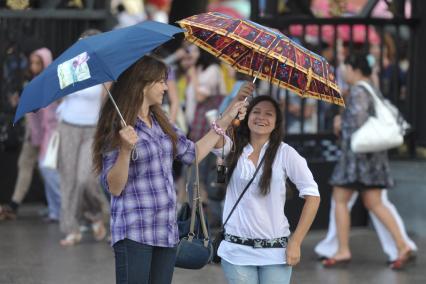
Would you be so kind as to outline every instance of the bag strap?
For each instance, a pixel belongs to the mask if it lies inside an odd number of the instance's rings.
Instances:
[[[377,109],[379,107],[383,109],[384,108],[399,126],[403,135],[405,134],[407,128],[409,128],[408,124],[404,119],[398,109],[388,100],[378,91],[379,93],[376,92],[371,85],[371,84],[365,81],[360,81],[356,84],[364,88],[373,97],[375,112],[376,110],[376,116],[377,116],[381,115]],[[403,124],[405,123],[406,125]]]
[[[264,154],[253,175],[253,176],[244,189],[240,195],[238,199],[231,210],[222,226],[222,230],[223,229],[230,218],[236,207],[244,195],[255,178],[259,170],[263,163],[265,158],[265,154]]]
[[[188,235],[188,241],[192,241],[195,235],[195,229],[196,211],[198,210],[200,217],[200,221],[204,238],[204,246],[207,247],[209,242],[209,236],[207,226],[205,222],[204,212],[202,206],[202,201],[200,193],[199,182],[199,174],[198,149],[195,143],[195,164],[194,164],[196,172],[196,179],[194,183],[193,197],[192,200],[191,216],[190,229]]]
[[[357,83],[357,84],[366,89],[373,97],[376,105],[378,101],[382,106],[386,108],[395,120],[396,122],[399,126],[401,130],[401,134],[404,136],[411,127],[409,123],[405,120],[402,114],[396,106],[395,106],[388,100],[379,92],[380,95],[377,94],[369,83],[365,81],[361,81]]]
[[[377,110],[378,106],[379,107],[386,109],[389,113],[395,120],[396,122],[398,121],[397,116],[398,115],[394,115],[392,111],[385,102],[385,99],[378,89],[377,91],[371,86],[371,84],[366,81],[363,80],[358,82],[357,83],[356,85],[360,86],[366,90],[371,95],[373,99],[374,107],[376,114],[376,116],[380,115]],[[377,93],[378,90],[379,93]]]
[[[367,90],[367,91],[373,98],[375,104],[376,104],[378,100],[379,102],[383,103],[381,97],[377,95],[375,90],[373,88],[368,82],[364,81],[360,81],[356,84],[362,87]]]

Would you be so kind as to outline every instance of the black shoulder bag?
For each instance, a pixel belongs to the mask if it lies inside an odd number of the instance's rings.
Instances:
[[[194,166],[196,167],[196,180],[194,186],[192,200],[192,207],[187,203],[184,204],[178,214],[177,219],[180,240],[177,247],[176,259],[175,266],[180,268],[191,269],[200,269],[210,262],[213,254],[213,249],[212,244],[209,238],[208,225],[207,219],[204,215],[200,193],[199,184],[199,175],[197,150],[196,148],[196,157]]]
[[[214,238],[212,243],[213,245],[213,255],[212,262],[216,263],[220,263],[221,262],[221,258],[219,257],[217,253],[219,246],[221,242],[224,238],[224,228],[230,218],[236,207],[246,192],[256,176],[260,168],[263,163],[265,156],[266,155],[264,155],[261,160],[257,167],[255,172],[250,180],[240,195],[238,199],[235,203],[229,214],[220,229],[216,234]]]

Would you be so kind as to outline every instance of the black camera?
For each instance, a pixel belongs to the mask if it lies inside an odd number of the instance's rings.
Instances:
[[[217,183],[220,184],[224,184],[226,181],[228,168],[226,166],[222,165],[217,165]]]

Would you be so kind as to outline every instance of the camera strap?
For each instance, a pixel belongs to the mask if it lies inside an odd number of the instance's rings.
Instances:
[[[222,136],[223,142],[223,144],[221,156],[222,162],[224,162],[225,158],[224,150],[225,148],[225,142],[226,144],[225,140],[225,136]]]
[[[234,205],[226,219],[221,228],[223,230],[225,226],[232,214],[236,208],[236,207],[244,195],[255,178],[264,161],[265,157],[265,154],[264,154],[255,171],[252,178],[250,180],[247,184],[237,200]]]

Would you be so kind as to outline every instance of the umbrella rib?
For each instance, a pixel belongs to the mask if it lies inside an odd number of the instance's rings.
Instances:
[[[271,50],[273,49],[272,44],[275,43],[275,44],[274,48],[278,43],[279,41],[279,37],[278,37],[274,40],[275,41],[271,43],[271,48],[270,46],[268,50],[265,54],[262,62],[257,72],[256,72],[257,74],[253,80],[253,82],[254,84],[259,74],[260,71],[261,73],[261,70],[266,60],[266,58]],[[259,48],[259,52],[261,48],[261,47],[260,45]]]

